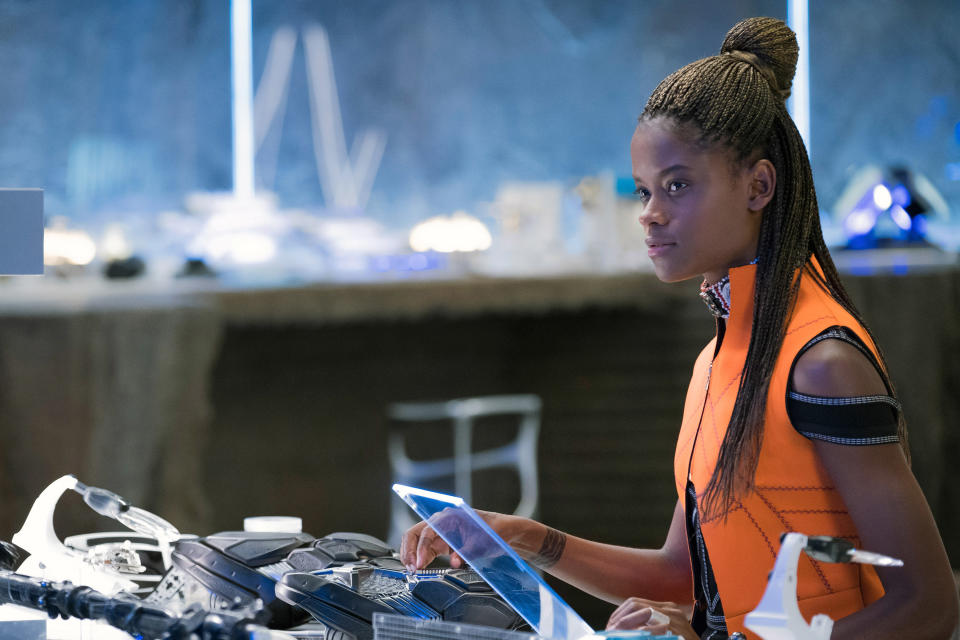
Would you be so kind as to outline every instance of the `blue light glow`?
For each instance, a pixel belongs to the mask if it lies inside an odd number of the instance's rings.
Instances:
[[[441,270],[447,267],[448,261],[445,255],[434,252],[424,252],[420,253],[376,256],[369,259],[368,264],[371,271],[382,273],[400,273]]]
[[[876,224],[876,219],[877,213],[868,209],[856,209],[848,215],[844,222],[844,227],[848,236],[856,236],[863,235],[870,232]]]
[[[913,227],[916,234],[921,238],[926,237],[928,229],[928,225],[926,216],[922,215],[918,215],[913,218]]]
[[[909,190],[902,184],[898,184],[891,190],[891,194],[893,203],[902,207],[906,207],[909,206],[912,200]]]
[[[429,268],[429,263],[425,254],[420,253],[411,256],[408,263],[411,270],[421,270]]]
[[[872,195],[874,204],[879,211],[885,211],[892,205],[893,201],[891,193],[885,184],[878,184],[873,189]]]
[[[894,205],[890,210],[891,217],[897,226],[904,231],[909,231],[912,225],[911,219],[908,213],[903,208],[898,205]]]

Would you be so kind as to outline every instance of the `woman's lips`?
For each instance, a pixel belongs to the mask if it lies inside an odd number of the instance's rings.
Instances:
[[[672,249],[675,245],[675,243],[662,241],[655,241],[647,240],[648,250],[648,256],[652,258],[662,255]]]

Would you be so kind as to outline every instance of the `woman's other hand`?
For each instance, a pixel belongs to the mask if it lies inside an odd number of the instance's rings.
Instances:
[[[463,565],[463,561],[456,553],[452,553],[449,546],[425,521],[421,521],[410,528],[403,534],[400,547],[400,559],[408,571],[414,571],[425,567],[431,563],[437,556],[449,554],[451,567],[458,568]]]
[[[451,566],[457,568],[463,566],[463,559],[451,550],[448,544],[423,520],[406,531],[401,539],[400,558],[406,568],[411,571],[424,568],[438,556],[449,554]],[[531,520],[515,516],[477,510],[477,514],[502,538],[515,549],[520,544],[521,548],[516,550],[523,552],[522,543],[528,537],[537,535],[534,529],[539,531],[542,538],[545,528]]]
[[[700,640],[698,636],[689,623],[689,607],[685,608],[671,602],[659,602],[637,597],[632,597],[626,599],[612,614],[607,625],[606,630],[641,630],[648,631],[654,635],[662,635],[672,633],[688,640]]]

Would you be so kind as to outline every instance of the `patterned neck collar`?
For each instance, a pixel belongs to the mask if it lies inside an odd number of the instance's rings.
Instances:
[[[710,311],[715,317],[725,319],[729,318],[731,307],[731,291],[729,274],[713,284],[709,284],[705,281],[701,283],[699,295]],[[747,264],[757,264],[757,258]]]
[[[730,281],[729,276],[725,276],[716,283],[709,285],[705,281],[701,283],[699,295],[706,305],[712,314],[716,317],[725,319],[729,317],[730,311]]]

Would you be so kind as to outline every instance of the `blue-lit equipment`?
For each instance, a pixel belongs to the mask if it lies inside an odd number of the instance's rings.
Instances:
[[[921,175],[903,166],[893,166],[883,169],[876,167],[868,167],[860,171],[849,184],[837,204],[836,214],[842,225],[848,249],[867,249],[900,246],[926,246],[931,244],[928,238],[928,222],[932,215],[944,219],[949,215],[943,199],[930,182]]]

